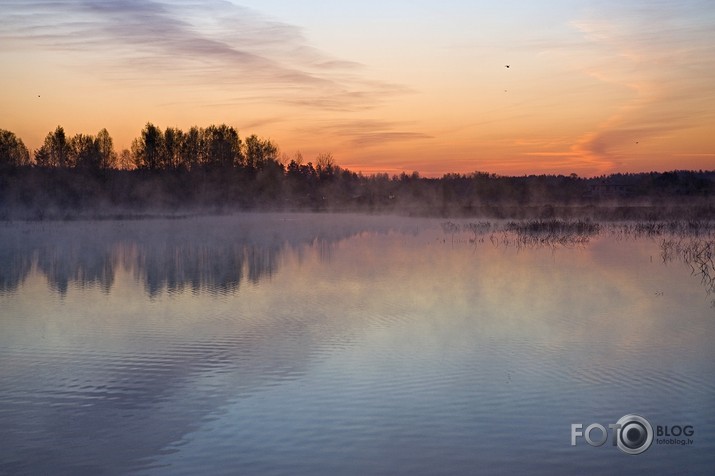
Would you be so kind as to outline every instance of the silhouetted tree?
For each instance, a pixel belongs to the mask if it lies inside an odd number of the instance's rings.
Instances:
[[[292,160],[287,167],[287,175],[299,181],[310,185],[316,182],[318,177],[315,169],[311,161],[306,164],[300,164],[294,160]]]
[[[203,164],[206,162],[206,152],[205,135],[204,130],[194,126],[188,132],[184,134],[179,153],[182,166],[191,169]]]
[[[323,181],[330,180],[333,178],[337,171],[337,167],[333,158],[332,154],[328,153],[320,153],[316,158],[316,165],[315,169],[317,173],[319,180]]]
[[[164,133],[164,151],[162,168],[171,169],[177,169],[184,164],[181,162],[183,162],[181,153],[184,140],[184,132],[177,128],[167,128]]]
[[[294,159],[290,161],[286,167],[286,173],[289,178],[300,179],[301,177],[300,168],[302,164],[302,157],[298,159],[298,160]]]
[[[54,132],[50,132],[46,137],[42,146],[35,152],[35,161],[39,166],[50,167],[61,167],[61,168],[73,166],[71,162],[71,149],[65,134],[64,129],[58,125]]]
[[[0,129],[0,167],[17,167],[29,165],[31,162],[29,152],[22,140],[17,137],[14,133],[9,131]]]
[[[96,138],[90,135],[78,134],[73,137],[69,140],[71,163],[77,167],[91,169],[98,169],[102,160],[101,154],[99,148],[99,144]]]
[[[131,152],[127,149],[123,149],[118,155],[116,161],[115,167],[120,170],[132,170],[136,168],[136,165]]]
[[[99,155],[99,161],[97,165],[101,169],[106,169],[115,168],[117,164],[117,155],[114,150],[113,141],[106,128],[101,129],[96,138]]]
[[[250,169],[259,170],[265,167],[270,162],[278,162],[278,148],[268,139],[261,139],[255,135],[251,135],[246,139],[245,146],[245,165]]]
[[[212,125],[205,129],[204,134],[207,156],[207,164],[222,167],[232,167],[238,165],[243,164],[243,158],[241,150],[241,141],[237,131],[232,127],[223,124],[219,126]]]
[[[164,150],[164,139],[162,131],[151,123],[147,123],[139,138],[135,139],[132,145],[132,153],[137,168],[144,169],[155,170],[161,168],[164,162],[163,158]]]

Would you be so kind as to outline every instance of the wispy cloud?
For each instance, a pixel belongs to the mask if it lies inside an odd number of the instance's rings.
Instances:
[[[688,129],[715,122],[715,88],[711,80],[715,72],[715,31],[712,26],[715,16],[709,3],[700,1],[655,1],[630,4],[619,2],[604,2],[605,8],[573,24],[590,43],[590,52],[581,63],[582,71],[601,81],[626,88],[630,93],[630,99],[625,102],[594,130],[583,134],[571,148],[571,152],[585,162],[605,171],[624,165],[632,154],[630,146],[652,140],[661,140]]]
[[[392,121],[360,119],[362,120],[339,121],[315,126],[303,131],[312,136],[324,136],[337,137],[346,147],[358,147],[363,148],[375,146],[383,146],[389,143],[431,139],[431,135],[418,131],[409,130],[414,124]]]
[[[364,133],[356,136],[350,141],[351,145],[359,146],[363,147],[368,146],[383,145],[392,142],[399,142],[429,139],[433,137],[430,135],[418,132],[398,131],[386,131],[384,132],[380,132]]]
[[[195,1],[191,0],[74,0],[29,0],[5,2],[0,20],[0,49],[50,51],[65,54],[72,67],[82,67],[88,74],[103,75],[110,81],[179,83],[239,89],[248,85],[259,95],[275,100],[307,107],[347,110],[369,107],[390,96],[404,91],[398,86],[362,77],[360,64],[326,54],[312,47],[298,27],[268,18],[255,11],[224,0]]]

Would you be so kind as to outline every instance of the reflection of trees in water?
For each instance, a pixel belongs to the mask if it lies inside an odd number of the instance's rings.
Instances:
[[[664,263],[671,262],[675,260],[681,260],[691,268],[692,275],[699,277],[708,295],[715,293],[715,264],[714,260],[715,248],[715,240],[711,239],[704,239],[692,238],[687,240],[681,239],[666,239],[662,240],[660,245],[661,251],[661,257]]]
[[[156,295],[165,289],[171,292],[179,292],[185,289],[223,293],[236,291],[244,280],[256,283],[275,272],[281,255],[290,243],[272,244],[227,243],[222,246],[206,245],[199,243],[179,243],[163,245],[114,242],[95,246],[82,246],[75,244],[48,244],[44,246],[4,251],[0,257],[0,292],[12,292],[21,285],[34,269],[45,276],[51,288],[61,294],[65,295],[71,283],[83,287],[97,286],[108,293],[114,283],[117,270],[122,267],[134,271],[136,278],[143,282],[148,295]],[[328,243],[322,246],[332,246]]]
[[[8,247],[0,247],[0,293],[12,292],[25,280],[32,270],[32,256],[25,254],[18,254],[12,249]]]
[[[35,263],[37,270],[46,276],[51,288],[62,294],[66,293],[71,282],[83,287],[97,285],[106,292],[110,290],[114,282],[116,265],[116,260],[112,259],[111,253],[97,247],[90,248],[74,246],[60,246],[54,245],[35,250]]]
[[[276,273],[282,255],[288,250],[302,255],[302,248],[314,248],[322,260],[329,260],[334,246],[339,241],[362,232],[386,232],[400,227],[388,218],[378,218],[362,223],[350,218],[324,216],[317,218],[284,219],[252,217],[244,220],[228,217],[212,217],[172,221],[98,222],[12,225],[0,230],[0,292],[14,292],[34,271],[43,274],[53,290],[65,295],[71,283],[83,287],[96,286],[108,293],[114,284],[117,271],[123,269],[133,272],[136,279],[144,284],[147,293],[152,296],[162,291],[177,292],[185,290],[227,293],[237,291],[243,282],[256,283]]]
[[[253,283],[258,283],[261,279],[274,273],[278,266],[279,258],[289,244],[251,244],[239,243],[227,243],[222,246],[210,246],[197,243],[187,243],[156,247],[142,247],[131,261],[136,267],[140,279],[143,279],[147,292],[151,295],[155,295],[165,289],[171,292],[180,292],[188,288],[194,291],[206,291],[220,293],[229,293],[237,290],[242,282],[246,279]]]
[[[64,345],[58,354],[43,352],[37,358],[48,380],[19,366],[17,380],[10,378],[12,394],[36,396],[44,405],[28,405],[16,398],[0,417],[0,427],[10,429],[1,455],[15,455],[29,448],[51,449],[53,441],[67,442],[56,454],[27,458],[14,472],[71,473],[78,463],[101,461],[103,466],[125,472],[150,465],[169,448],[182,441],[240,398],[306,372],[317,350],[352,333],[353,326],[362,325],[358,319],[325,324],[324,313],[262,312],[243,313],[233,309],[220,315],[227,320],[200,319],[203,310],[186,310],[191,319],[177,319],[176,327],[157,327],[153,318],[143,319],[142,313],[160,312],[147,305],[145,297],[120,315],[77,320],[83,325],[46,325],[56,320],[52,312],[27,316],[35,325],[51,327],[63,339],[48,339],[41,344],[51,350],[57,341]],[[325,216],[317,219],[301,217],[294,222],[250,217],[243,219],[198,219],[157,222],[18,224],[0,229],[0,268],[3,290],[13,291],[26,279],[46,278],[55,292],[66,293],[70,285],[95,286],[112,292],[128,274],[151,296],[166,291],[230,292],[247,283],[256,283],[277,272],[282,263],[310,254],[310,258],[330,259],[338,242],[361,233],[380,234],[395,230],[406,231],[390,219],[362,219],[354,224],[338,217]],[[75,353],[63,344],[89,335],[93,336]],[[68,304],[68,309],[76,309],[84,300]]]

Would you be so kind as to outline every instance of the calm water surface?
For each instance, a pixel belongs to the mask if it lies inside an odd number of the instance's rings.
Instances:
[[[170,220],[0,224],[0,474],[325,474],[605,474],[643,472],[662,474],[711,474],[715,463],[715,308],[713,304],[712,236],[640,235],[607,230],[576,239],[525,237],[484,226],[480,233],[445,227],[442,220],[337,215],[282,214]],[[613,446],[570,445],[572,423],[609,425],[630,412],[645,416],[653,425],[693,425],[692,446],[654,444],[644,454],[630,457]]]

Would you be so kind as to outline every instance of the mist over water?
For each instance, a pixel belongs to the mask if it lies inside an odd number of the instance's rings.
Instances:
[[[703,474],[712,467],[715,450],[715,383],[712,231],[671,224],[604,224],[550,221],[516,223],[325,214],[247,214],[170,220],[5,223],[0,226],[0,424],[0,473],[107,474],[352,474],[602,473],[606,467],[638,472]],[[613,423],[627,413],[640,413],[655,425],[693,425],[695,445],[679,447],[656,445],[640,456],[628,456],[611,446],[570,445],[571,423]]]

